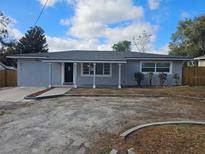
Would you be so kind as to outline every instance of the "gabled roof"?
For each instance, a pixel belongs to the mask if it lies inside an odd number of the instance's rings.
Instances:
[[[45,60],[61,60],[80,61],[118,61],[137,60],[191,60],[191,58],[182,56],[174,56],[158,54],[149,53],[133,52],[124,52],[106,51],[86,50],[71,50],[69,51],[53,52],[45,53],[25,54],[21,54],[10,56],[7,57],[10,58],[18,58],[16,59],[23,58],[37,58]]]

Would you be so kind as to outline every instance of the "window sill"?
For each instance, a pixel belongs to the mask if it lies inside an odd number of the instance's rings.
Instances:
[[[96,77],[112,77],[112,75],[96,75]],[[95,75],[82,75],[81,73],[81,77],[93,77]]]
[[[153,74],[157,75],[163,73],[168,74],[169,75],[173,73],[171,72],[152,72]],[[142,72],[141,70],[141,73],[145,74],[149,74],[150,72]]]

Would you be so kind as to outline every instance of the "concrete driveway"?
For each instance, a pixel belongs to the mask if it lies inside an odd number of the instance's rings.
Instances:
[[[6,88],[0,89],[0,101],[12,102],[16,102],[21,101],[25,98],[24,97],[30,94],[38,91],[41,90],[45,89],[45,86],[44,88],[42,87],[14,87],[10,88]]]
[[[153,122],[171,120],[205,120],[205,103],[199,100],[195,101],[195,100],[164,97],[131,97],[129,98],[123,97],[62,97],[61,98],[49,99],[39,101],[19,102],[6,102],[0,101],[0,153],[5,154],[37,154],[41,153],[58,154],[82,154],[86,153],[90,154],[103,153],[108,153],[109,149],[112,147],[107,139],[106,134],[119,136],[119,134],[127,129],[137,125],[149,122]],[[107,144],[106,146],[102,147],[102,143]],[[109,147],[106,151],[104,147]]]

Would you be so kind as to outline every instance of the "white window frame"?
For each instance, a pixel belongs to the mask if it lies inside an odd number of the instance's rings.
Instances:
[[[107,63],[105,64],[109,64],[110,68],[110,74],[105,75],[107,74],[100,75],[97,75],[97,74],[94,76],[99,77],[112,77],[112,64],[111,63]],[[81,76],[84,77],[93,77],[94,74],[83,74],[83,64],[85,63],[81,63]],[[99,64],[103,64],[103,74],[104,72],[104,64],[106,63],[101,63]],[[99,63],[96,63],[96,67],[97,65]],[[87,62],[86,61],[86,63],[87,63]],[[89,62],[88,61],[88,63],[89,63]],[[90,62],[90,64],[91,64],[91,63]]]
[[[155,71],[152,73],[157,74],[163,73],[161,72],[156,72],[157,68],[156,65],[157,67],[157,63],[169,63],[170,65],[169,72],[162,72],[168,74],[172,74],[173,66],[173,62],[171,61],[140,61],[140,72],[145,73],[143,74],[147,74],[150,72],[143,72],[142,69],[142,64],[145,63],[155,63]]]

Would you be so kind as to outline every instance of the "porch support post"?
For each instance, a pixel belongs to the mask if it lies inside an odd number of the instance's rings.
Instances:
[[[74,70],[73,75],[73,80],[74,88],[77,88],[77,63],[74,63],[74,68],[73,72]]]
[[[118,88],[121,88],[121,64],[118,64],[118,74],[119,72],[118,77]]]
[[[62,87],[64,84],[64,70],[65,72],[64,67],[64,62],[62,62],[61,65],[61,83]]]
[[[49,88],[52,87],[52,63],[49,63]]]
[[[96,63],[93,63],[93,88],[96,88]]]

